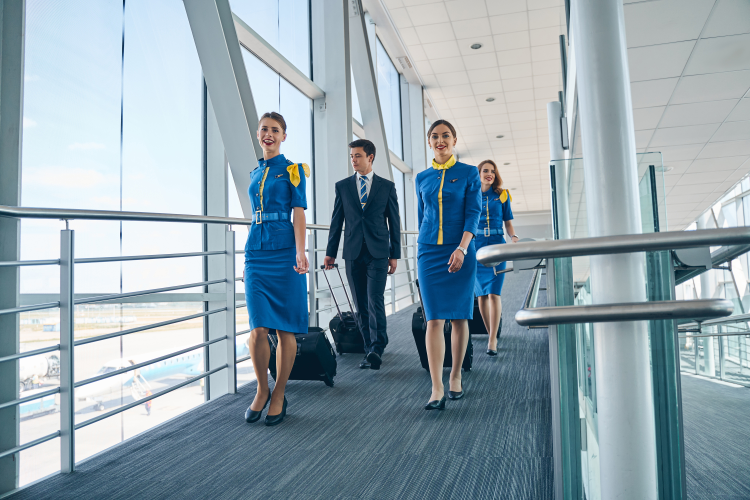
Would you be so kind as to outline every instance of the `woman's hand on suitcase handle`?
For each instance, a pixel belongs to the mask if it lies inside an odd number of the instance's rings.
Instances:
[[[305,274],[308,272],[309,266],[308,260],[305,252],[297,252],[296,258],[297,266],[294,267],[294,270],[300,274]]]
[[[337,259],[333,258],[335,257],[325,256],[324,260],[324,264],[325,270],[329,270],[334,268],[335,260]]]

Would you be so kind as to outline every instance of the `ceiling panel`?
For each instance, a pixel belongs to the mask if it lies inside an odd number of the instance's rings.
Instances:
[[[750,34],[737,35],[699,40],[689,63],[685,69],[685,75],[715,73],[750,69]]]
[[[744,96],[750,86],[750,71],[735,71],[722,73],[686,76],[681,79],[674,93],[672,103],[676,104],[692,102],[725,100],[726,99],[738,99]]]
[[[703,32],[703,38],[750,33],[750,2],[743,0],[719,0],[710,19]]]

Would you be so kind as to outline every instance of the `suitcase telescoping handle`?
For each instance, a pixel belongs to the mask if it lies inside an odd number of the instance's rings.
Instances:
[[[341,311],[338,303],[329,280],[325,271],[325,265],[320,265],[321,269],[326,280],[330,292],[336,307],[340,320],[344,321],[343,315]],[[346,286],[340,273],[338,266],[338,264],[334,264],[334,266],[337,270],[341,281],[342,287],[346,296],[350,309],[353,314],[354,310],[346,290]]]

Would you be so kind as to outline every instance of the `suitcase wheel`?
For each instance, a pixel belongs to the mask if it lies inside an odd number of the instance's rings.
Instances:
[[[325,385],[329,386],[327,387],[332,387],[334,386],[334,382],[332,378],[330,376],[326,376],[326,378],[324,381]]]
[[[466,372],[470,372],[471,370],[471,368],[463,368],[463,371]]]

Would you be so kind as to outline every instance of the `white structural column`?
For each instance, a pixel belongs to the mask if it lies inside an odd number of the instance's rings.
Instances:
[[[549,138],[550,148],[550,160],[551,164],[555,162],[555,183],[556,211],[559,239],[568,239],[571,237],[570,232],[570,223],[568,190],[569,178],[569,166],[567,161],[554,161],[557,160],[565,160],[565,151],[562,145],[562,104],[558,101],[554,101],[547,104]]]
[[[205,215],[227,217],[228,213],[228,170],[220,130],[211,100],[208,95],[204,95],[204,103],[205,125],[203,150],[204,166],[203,164],[205,194],[203,211]],[[204,342],[227,335],[227,328],[234,323],[234,315],[222,313],[209,315],[204,319],[205,334]],[[204,224],[204,251],[226,251],[226,229],[224,225]],[[204,381],[207,399],[214,399],[227,393],[231,374],[225,369],[211,375]],[[226,262],[225,255],[212,255],[204,258],[204,280],[213,280],[229,278],[226,274]],[[204,368],[208,371],[226,363],[231,366],[233,360],[228,357],[225,342],[219,342],[205,348],[207,364]],[[207,287],[206,292],[217,295],[225,292],[225,283],[218,283]],[[223,308],[226,304],[223,299],[205,303],[208,310]]]
[[[21,0],[3,0],[0,5],[0,204],[14,206],[21,205],[21,149],[23,102],[25,1]],[[0,261],[20,261],[20,222],[16,219],[0,217]],[[3,266],[0,270],[0,309],[11,309],[19,306],[19,268]],[[9,450],[19,445],[19,415],[17,406],[0,409],[0,451]],[[19,353],[19,314],[0,315],[0,357]],[[18,398],[18,361],[0,363],[0,404]],[[0,458],[0,496],[17,487],[20,453]]]
[[[349,0],[348,4],[349,14],[349,34],[351,66],[358,95],[363,122],[363,126],[367,139],[373,142],[377,151],[373,169],[376,174],[389,180],[393,180],[391,169],[390,152],[388,148],[378,92],[373,55],[370,46],[365,17],[360,0]]]
[[[578,68],[577,77],[582,137],[589,235],[593,237],[641,233],[637,175],[636,151],[622,0],[574,0],[572,4],[573,34]],[[650,373],[647,322],[623,322],[594,324],[598,410],[598,434],[600,450],[601,498],[644,500],[657,498],[657,488],[654,410]],[[646,301],[644,254],[623,254],[590,257],[592,296],[595,304]]]
[[[263,155],[256,136],[258,118],[230,7],[228,0],[183,0],[193,35],[206,83],[218,124],[227,158],[229,162],[242,209],[246,218],[252,218],[252,211],[250,201],[247,195],[250,181],[250,172],[257,167],[257,159]]]
[[[707,337],[703,337],[703,359],[704,363],[703,374],[712,377],[716,377],[714,350],[714,343],[713,338]],[[707,271],[700,274],[700,299],[709,299],[713,298],[713,292],[715,285],[711,273]],[[712,216],[707,212],[697,219],[697,229],[708,229],[712,227],[708,225],[708,218]],[[697,342],[700,339],[692,339]],[[721,336],[718,341],[722,341]]]
[[[325,90],[325,96],[314,100],[314,138],[315,144],[314,173],[316,221],[321,224],[328,224],[332,212],[335,193],[335,183],[349,175],[351,171],[348,145],[352,140],[352,102],[351,81],[349,75],[349,20],[347,0],[319,0],[311,4],[312,28],[313,77],[316,84]],[[319,249],[324,247],[325,239],[319,243]]]

